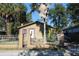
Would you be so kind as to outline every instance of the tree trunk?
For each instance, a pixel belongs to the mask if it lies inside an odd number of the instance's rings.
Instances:
[[[10,22],[6,22],[6,33],[7,35],[11,35],[11,29],[12,23]]]

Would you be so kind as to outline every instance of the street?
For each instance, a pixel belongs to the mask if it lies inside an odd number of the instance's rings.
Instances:
[[[18,52],[19,53],[24,50],[0,50],[0,56],[18,56]]]

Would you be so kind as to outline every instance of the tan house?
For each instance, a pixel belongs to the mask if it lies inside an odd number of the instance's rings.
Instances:
[[[36,22],[31,22],[31,23],[26,24],[19,27],[18,27],[19,30],[19,35],[18,35],[18,38],[19,38],[19,48],[35,48],[35,47],[42,46],[44,42],[44,40],[43,40],[43,32],[44,30],[43,30],[44,27],[43,27],[43,23],[37,21]],[[51,26],[47,25],[47,28],[50,28],[51,30],[54,29]],[[48,30],[48,29],[47,29]],[[48,31],[47,31],[48,32]]]

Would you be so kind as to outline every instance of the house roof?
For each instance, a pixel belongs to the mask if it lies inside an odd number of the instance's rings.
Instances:
[[[22,26],[19,26],[18,29],[28,26],[32,25],[33,24],[42,24],[43,26],[44,23],[37,21],[35,22],[31,22],[26,24]],[[52,26],[48,25],[47,24],[48,27],[53,28]]]
[[[79,28],[79,25],[75,25],[75,26],[68,27],[63,29],[63,32],[65,30],[69,30],[75,28]]]

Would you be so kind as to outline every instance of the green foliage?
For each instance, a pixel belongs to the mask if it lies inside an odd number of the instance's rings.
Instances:
[[[65,28],[63,27],[67,26],[67,20],[65,8],[62,4],[55,4],[55,7],[49,10],[49,16],[50,14],[49,18],[53,20],[50,22],[54,24],[53,25],[56,29],[57,32],[61,32],[62,28]]]
[[[72,24],[77,25],[75,24],[79,24],[79,4],[77,3],[70,3],[72,4],[67,4],[67,10],[69,18],[70,19]],[[78,19],[77,17],[78,15]]]
[[[54,31],[49,29],[49,31],[47,35],[47,41],[50,42],[55,42],[56,40],[56,33],[55,35]]]
[[[39,7],[39,3],[32,3],[31,6],[31,10],[32,8],[31,13],[35,11],[38,11]]]
[[[31,22],[32,21],[31,18],[32,20],[32,15],[29,13],[27,13],[26,16],[26,20],[30,20],[27,22]]]
[[[21,23],[25,24],[26,23],[30,21],[28,20],[32,17],[27,15],[26,14],[27,9],[24,5],[24,4],[19,3],[21,4],[13,3],[4,3],[6,4],[1,3],[0,6],[0,16],[4,19],[5,25],[4,23],[7,34],[11,34],[12,33],[13,35],[14,32],[18,32],[16,31],[18,26],[20,26]],[[26,18],[27,18],[27,19],[26,20]]]

